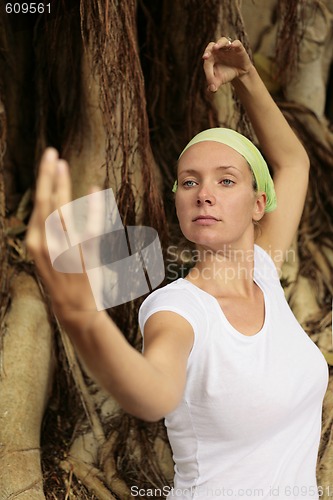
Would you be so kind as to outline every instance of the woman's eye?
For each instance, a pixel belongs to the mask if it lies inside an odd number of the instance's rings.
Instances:
[[[187,187],[191,187],[197,184],[196,183],[196,182],[192,180],[187,180],[183,182],[183,186]]]
[[[234,183],[235,182],[230,179],[223,179],[221,182],[222,184],[226,186],[230,186],[234,184]]]

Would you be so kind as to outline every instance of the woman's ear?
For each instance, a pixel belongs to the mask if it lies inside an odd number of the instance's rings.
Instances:
[[[253,221],[257,222],[262,219],[263,215],[264,216],[267,199],[267,196],[265,192],[260,192],[256,194],[256,198],[252,217]]]

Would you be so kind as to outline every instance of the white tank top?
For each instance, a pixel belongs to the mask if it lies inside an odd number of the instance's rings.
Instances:
[[[298,323],[287,303],[273,261],[263,249],[255,245],[255,259],[254,280],[263,291],[265,302],[265,320],[262,329],[252,337],[241,334],[227,320],[217,300],[185,279],[180,279],[152,293],[142,304],[139,314],[140,329],[144,333],[144,325],[149,316],[158,311],[166,310],[178,313],[192,325],[194,333],[194,344],[188,360],[186,387],[181,401],[177,408],[164,418],[175,464],[174,487],[170,488],[168,498],[188,499],[192,498],[239,499],[318,499],[316,476],[316,464],[321,431],[322,402],[328,383],[328,367],[323,355]]]

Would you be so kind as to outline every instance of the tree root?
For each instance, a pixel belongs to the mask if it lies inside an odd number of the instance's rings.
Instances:
[[[102,481],[98,476],[101,474],[99,470],[74,458],[70,456],[65,460],[60,463],[60,467],[66,472],[74,474],[84,485],[89,491],[93,492],[97,496],[99,500],[118,500],[107,488]],[[121,497],[121,498],[125,500],[126,497]]]

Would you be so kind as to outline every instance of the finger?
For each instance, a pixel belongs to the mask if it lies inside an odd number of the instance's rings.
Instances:
[[[26,244],[29,251],[33,254],[35,259],[38,253],[43,251],[44,245],[44,225],[46,217],[49,215],[53,188],[54,170],[55,172],[58,153],[54,148],[47,148],[42,156],[39,168],[36,186],[35,201],[34,207],[28,226],[26,237]]]
[[[68,203],[72,200],[72,188],[70,175],[69,170],[69,166],[65,160],[59,159],[57,162],[54,183],[54,195],[55,203],[58,208]]]
[[[88,235],[94,235],[98,236],[104,233],[106,202],[105,198],[106,194],[106,190],[101,190],[95,187],[90,190],[92,191],[88,198],[88,215],[86,227],[86,231]]]
[[[35,200],[36,204],[43,204],[50,201],[53,190],[54,184],[54,178],[56,170],[56,166],[58,158],[58,152],[53,148],[47,148],[44,153],[41,160],[37,179]]]
[[[214,50],[218,50],[222,48],[229,48],[233,43],[230,38],[226,37],[222,37],[214,44],[213,49]]]
[[[210,57],[212,50],[212,49],[215,44],[215,42],[210,42],[207,46],[202,57],[204,59],[206,59]]]
[[[213,61],[207,60],[205,60],[203,65],[207,83],[207,89],[212,92],[216,92],[217,88],[216,80],[214,72],[214,65]]]
[[[81,240],[81,250],[83,263],[86,270],[101,267],[102,265],[103,254],[106,250],[103,244],[103,236],[108,232],[105,226],[106,222],[105,215],[105,210],[107,205],[105,201],[106,190],[101,190],[98,188],[92,188],[87,198],[88,205],[87,208],[87,220]],[[109,246],[107,251],[110,250]]]
[[[231,46],[232,48],[238,50],[236,51],[241,50],[245,50],[245,49],[241,41],[239,40],[235,40],[231,42]]]
[[[88,210],[86,228],[86,234],[91,235],[98,236],[104,233],[104,230],[107,204],[105,199],[106,191],[95,185],[90,187],[89,192],[90,196],[88,196]]]

